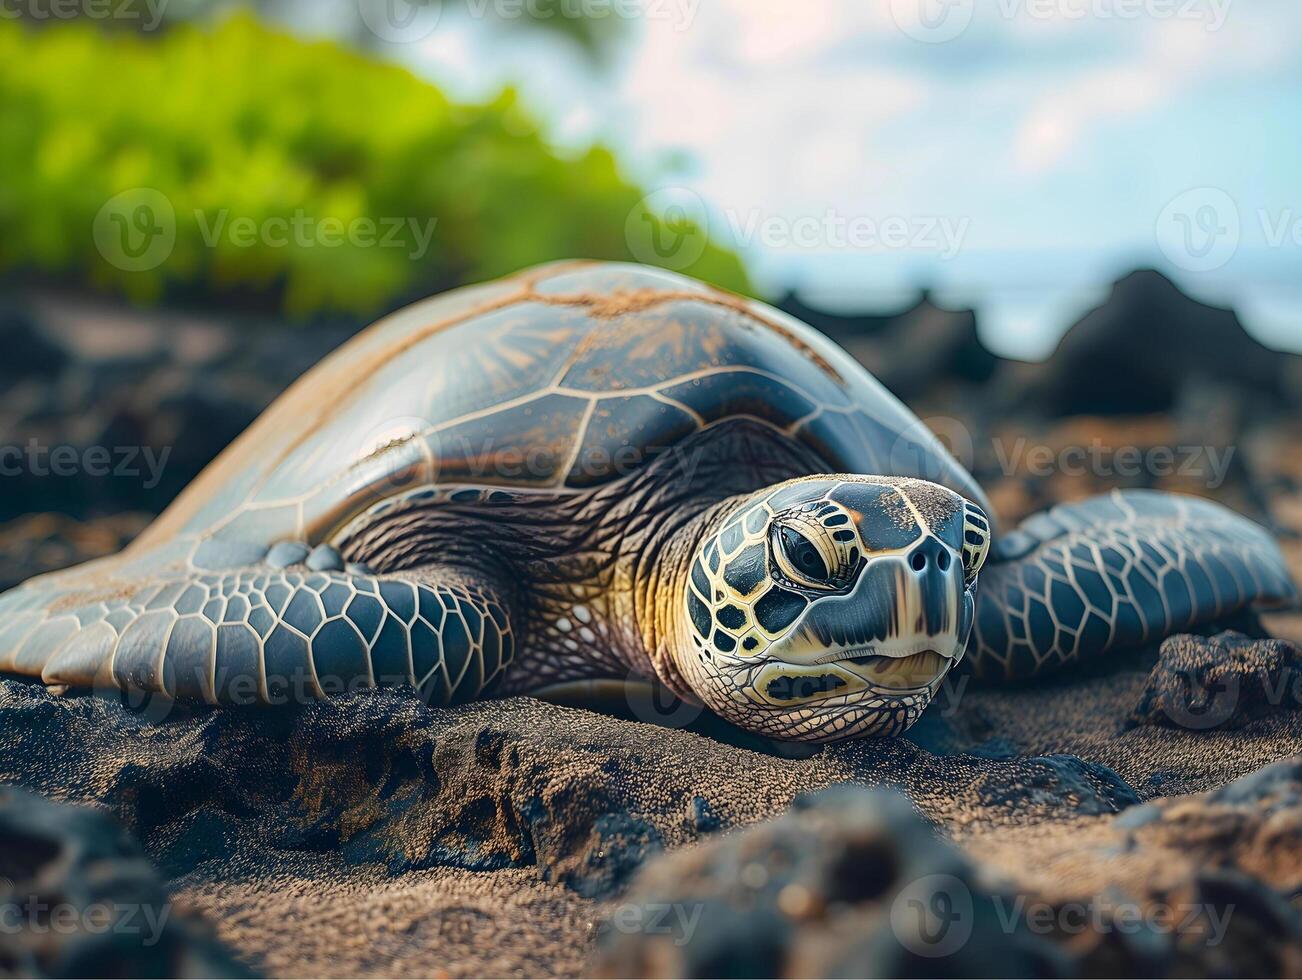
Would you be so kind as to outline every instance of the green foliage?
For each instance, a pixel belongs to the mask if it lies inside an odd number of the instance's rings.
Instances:
[[[408,72],[329,43],[308,43],[270,30],[245,15],[208,29],[182,25],[155,39],[99,32],[84,23],[43,30],[0,24],[0,273],[33,271],[124,293],[141,302],[179,295],[218,303],[235,296],[273,301],[294,316],[329,310],[367,314],[431,290],[505,274],[534,263],[561,257],[633,258],[627,228],[660,220],[638,213],[643,192],[625,178],[612,154],[601,146],[567,157],[550,148],[509,90],[485,105],[459,105]],[[701,254],[682,271],[742,292],[749,286],[737,256],[705,240],[701,228],[660,228],[675,241],[696,235],[695,248],[670,251],[662,264]],[[132,238],[172,227],[176,237]],[[160,194],[116,197],[140,187]],[[433,219],[433,235],[423,249],[421,235]],[[655,259],[633,241],[638,258]],[[163,204],[142,212],[141,200]]]

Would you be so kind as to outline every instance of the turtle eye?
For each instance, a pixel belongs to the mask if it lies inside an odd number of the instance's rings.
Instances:
[[[974,582],[988,555],[991,536],[988,519],[982,510],[969,502],[965,502],[964,524],[963,559],[966,584],[970,585]]]
[[[835,588],[840,583],[836,581],[839,563],[829,560],[831,556],[799,529],[788,524],[776,523],[773,532],[773,551],[780,571],[796,585],[819,589]]]

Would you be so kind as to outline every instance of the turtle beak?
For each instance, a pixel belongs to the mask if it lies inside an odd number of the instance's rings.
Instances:
[[[881,693],[933,693],[949,669],[961,658],[971,628],[973,599],[965,587],[960,558],[938,538],[927,535],[906,553],[871,559],[849,594],[824,597],[812,602],[788,633],[764,651],[771,662],[763,669],[766,700],[793,703],[869,689]]]

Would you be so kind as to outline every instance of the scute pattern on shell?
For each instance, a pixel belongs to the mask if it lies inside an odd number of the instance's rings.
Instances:
[[[564,263],[534,269],[500,282],[463,289],[416,304],[373,325],[302,378],[181,495],[135,546],[136,553],[179,539],[269,543],[285,539],[319,541],[373,503],[413,485],[465,483],[562,491],[593,487],[636,469],[701,429],[736,417],[754,418],[817,451],[832,472],[882,473],[931,479],[981,502],[981,490],[919,420],[834,344],[780,312],[659,269],[603,263]]]

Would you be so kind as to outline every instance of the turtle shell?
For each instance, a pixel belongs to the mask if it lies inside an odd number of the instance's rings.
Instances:
[[[205,540],[263,544],[282,539],[320,539],[368,506],[400,489],[429,484],[471,484],[566,492],[600,486],[710,426],[743,416],[758,420],[815,450],[829,471],[926,477],[981,502],[980,488],[921,422],[846,353],[812,329],[775,310],[662,270],[624,264],[564,263],[532,269],[509,279],[459,290],[412,305],[372,325],[301,378],[187,488],[131,550]]]

